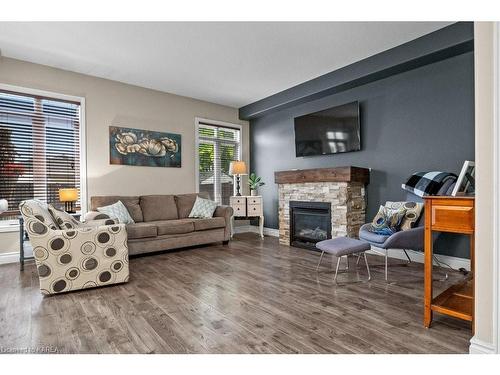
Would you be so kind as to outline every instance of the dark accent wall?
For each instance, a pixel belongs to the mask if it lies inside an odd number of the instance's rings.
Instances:
[[[436,170],[450,171],[458,174],[464,160],[474,160],[474,85],[473,52],[466,52],[456,56],[343,91],[318,99],[296,105],[255,118],[250,123],[250,140],[251,170],[262,176],[266,184],[260,191],[264,199],[264,210],[266,227],[278,228],[278,197],[277,186],[274,182],[274,172],[281,170],[354,165],[371,169],[371,181],[367,188],[367,220],[371,220],[381,204],[388,200],[404,200],[406,195],[400,186],[412,172]],[[294,117],[350,102],[356,100],[360,102],[362,151],[325,156],[296,158],[294,146]],[[447,236],[439,239],[436,244],[436,252],[460,257],[468,257],[467,247],[458,240]]]

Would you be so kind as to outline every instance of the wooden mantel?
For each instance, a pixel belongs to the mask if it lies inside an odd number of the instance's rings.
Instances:
[[[351,166],[347,166],[343,167],[322,168],[298,170],[280,171],[275,172],[275,183],[280,184],[287,184],[311,182],[356,182],[368,184],[370,178],[369,169]]]

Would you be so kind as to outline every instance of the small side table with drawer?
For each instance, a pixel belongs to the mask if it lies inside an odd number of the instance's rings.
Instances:
[[[472,330],[474,335],[474,288],[475,266],[475,247],[474,243],[475,229],[475,198],[470,196],[426,196],[424,212],[425,216],[425,228],[424,253],[425,257],[424,266],[424,327],[430,328],[434,312],[448,315],[457,318],[472,322]],[[433,267],[433,231],[463,234],[470,236],[470,263],[471,271],[465,279],[449,288],[434,298],[433,293],[433,279],[432,275]]]
[[[234,211],[233,216],[231,222],[231,231],[234,235],[234,219],[237,218],[241,219],[244,218],[246,219],[258,217],[259,221],[260,236],[263,238],[264,219],[263,212],[263,203],[262,196],[231,196],[230,199],[230,205]]]

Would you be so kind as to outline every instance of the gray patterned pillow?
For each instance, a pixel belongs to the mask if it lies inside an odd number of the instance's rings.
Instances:
[[[117,201],[117,202],[111,205],[97,208],[97,211],[108,215],[109,217],[118,219],[120,223],[127,224],[131,224],[135,223],[127,209],[125,205],[121,201]]]
[[[188,217],[191,218],[212,218],[217,206],[217,203],[213,201],[207,199],[201,198],[198,196]]]

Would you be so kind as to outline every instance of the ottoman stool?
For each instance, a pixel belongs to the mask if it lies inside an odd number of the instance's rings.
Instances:
[[[370,244],[353,238],[345,237],[339,237],[316,243],[316,248],[322,251],[316,270],[318,271],[324,254],[325,252],[337,257],[337,262],[334,280],[336,283],[341,257],[346,256],[348,265],[348,256],[354,254],[363,254],[368,274],[368,281],[371,280],[371,276],[369,266],[367,260],[365,251],[369,251],[371,247]]]

